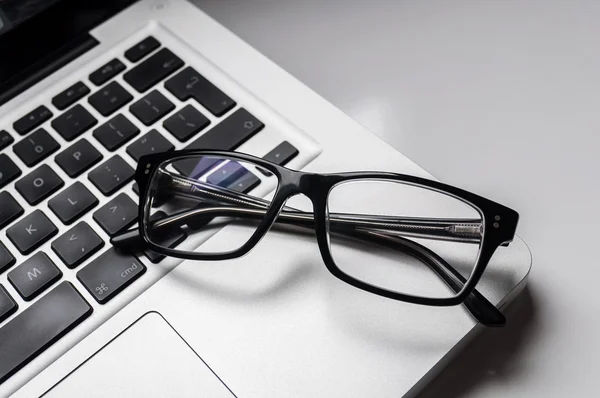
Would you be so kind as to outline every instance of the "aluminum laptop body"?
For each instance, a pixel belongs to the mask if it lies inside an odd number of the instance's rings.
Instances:
[[[423,170],[191,4],[182,0],[143,0],[121,9],[88,31],[93,43],[49,74],[39,78],[0,105],[0,131],[5,130],[15,141],[0,152],[12,160],[22,173],[3,188],[24,210],[0,231],[0,240],[14,258],[14,263],[0,274],[0,283],[18,308],[0,323],[0,331],[43,305],[59,287],[76,295],[88,305],[67,330],[48,343],[0,384],[0,396],[30,397],[101,396],[319,397],[391,397],[414,396],[481,328],[462,307],[425,307],[394,301],[359,290],[333,277],[323,265],[314,236],[293,236],[273,230],[244,258],[218,262],[196,262],[165,259],[154,264],[143,252],[135,255],[144,272],[140,272],[105,302],[97,301],[103,285],[87,286],[78,273],[102,257],[110,248],[108,227],[99,223],[100,211],[121,195],[137,203],[133,182],[110,181],[114,189],[105,188],[91,173],[117,156],[132,169],[136,164],[130,148],[154,129],[176,149],[184,148],[211,128],[244,110],[265,126],[234,149],[262,157],[286,140],[298,151],[285,167],[317,172],[384,170],[432,178]],[[518,236],[508,247],[499,250],[476,288],[500,309],[512,301],[524,287],[531,264],[530,252]],[[191,67],[235,103],[215,112],[194,98],[179,98],[164,83]],[[10,273],[41,251],[60,272],[39,294],[25,300]],[[71,269],[52,244],[61,237],[72,238],[72,228],[83,221],[105,244]],[[56,228],[54,235],[25,255],[8,231],[38,209]],[[51,206],[54,197],[78,182],[98,200],[72,224],[66,224]],[[29,205],[18,182],[46,164],[64,183],[38,203]],[[102,157],[78,176],[72,178],[56,156],[84,138]],[[190,104],[208,120],[207,128],[180,139],[164,122]],[[60,147],[42,160],[31,163],[15,146],[43,127]],[[160,119],[147,126],[130,107],[155,90],[175,106]],[[149,80],[141,93],[128,73],[158,54],[165,57],[158,66],[169,70],[172,53],[182,62],[181,68]],[[55,120],[80,104],[97,122],[72,139]],[[138,132],[127,141],[108,142],[97,130],[109,124],[117,114],[123,115]],[[33,115],[45,120],[21,135],[13,124],[43,105],[53,116]],[[236,236],[227,226],[204,244],[218,247]],[[112,110],[111,95],[119,96],[114,82],[132,96],[124,106]],[[90,90],[73,103],[67,99],[69,88],[81,88],[80,82]],[[96,103],[91,97],[107,89],[107,101]],[[304,198],[296,197],[293,205],[300,207],[310,206]],[[33,321],[22,332],[24,338],[36,327]],[[61,109],[59,93],[69,105]]]

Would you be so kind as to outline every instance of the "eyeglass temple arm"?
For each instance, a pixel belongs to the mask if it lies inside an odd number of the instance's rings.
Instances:
[[[414,217],[381,216],[375,215],[361,215],[342,213],[329,213],[329,225],[344,224],[348,227],[359,229],[374,229],[391,233],[401,236],[478,244],[481,240],[483,225],[480,219],[461,219]],[[225,202],[234,205],[239,204],[256,208],[265,209],[269,207],[269,201],[242,193],[171,173],[165,170],[161,170],[165,177],[159,188],[165,192],[192,199],[200,199],[205,202],[212,198],[215,203],[221,205]],[[286,206],[282,210],[279,216],[288,216],[309,221],[314,220],[311,212],[305,212]]]
[[[394,235],[389,235],[383,232],[358,229],[342,228],[338,225],[330,231],[334,233],[377,244],[409,254],[421,260],[426,264],[456,293],[460,292],[467,281],[458,271],[442,258],[424,246],[410,240]],[[202,219],[207,222],[215,216],[254,218],[259,220],[264,217],[265,209],[256,209],[234,208],[230,207],[218,208],[211,207],[188,210],[153,222],[152,227],[156,230],[176,228],[187,223]],[[500,311],[475,289],[467,297],[463,303],[467,309],[476,320],[486,326],[502,326],[506,323],[506,319]],[[115,236],[110,240],[115,247],[132,247],[140,242],[138,229],[134,229]],[[300,218],[281,214],[276,221],[279,223],[314,229],[314,221],[306,219],[304,215]]]

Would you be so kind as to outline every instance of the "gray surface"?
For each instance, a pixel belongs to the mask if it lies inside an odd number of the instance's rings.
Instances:
[[[528,242],[535,258],[528,289],[509,311],[509,327],[487,331],[423,392],[422,397],[591,396],[600,386],[595,370],[600,355],[597,286],[600,273],[595,249],[599,223],[598,150],[600,118],[600,53],[598,49],[600,2],[587,1],[423,1],[320,1],[198,0],[197,5],[334,104],[443,181],[469,189],[513,207],[522,214],[519,234]]]

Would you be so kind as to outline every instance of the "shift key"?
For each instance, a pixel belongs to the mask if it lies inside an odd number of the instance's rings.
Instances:
[[[112,247],[76,274],[77,278],[100,304],[105,304],[109,301],[143,274],[147,270],[144,266],[136,257],[118,252]]]

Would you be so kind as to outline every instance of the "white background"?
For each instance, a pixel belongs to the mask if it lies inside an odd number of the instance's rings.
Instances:
[[[534,260],[528,288],[509,310],[507,328],[486,331],[426,389],[420,397],[595,396],[600,385],[600,259],[600,188],[600,1],[508,1],[280,0],[195,0],[197,5],[246,41],[400,151],[445,182],[471,190],[512,207],[522,214],[518,232],[530,246]]]

